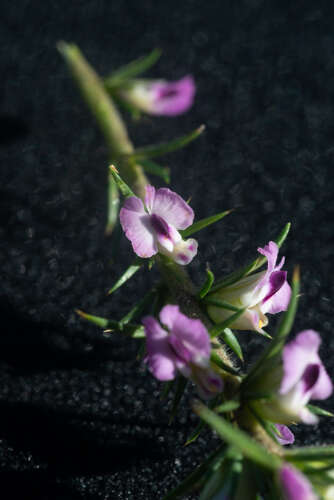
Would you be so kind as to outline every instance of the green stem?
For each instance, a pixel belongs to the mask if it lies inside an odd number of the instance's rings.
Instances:
[[[109,95],[106,91],[102,80],[85,58],[78,47],[76,45],[60,42],[57,47],[65,60],[68,66],[73,78],[77,84],[84,100],[95,118],[97,123],[105,138],[106,143],[108,147],[111,161],[115,163],[125,181],[129,184],[137,195],[143,198],[145,191],[145,187],[148,182],[146,177],[141,167],[132,160],[119,160],[120,156],[133,154],[134,149],[133,145],[128,135],[127,130],[121,116]],[[110,186],[108,191],[109,195],[109,202],[107,231],[111,231],[117,218],[117,205],[115,211],[115,201],[117,197],[114,186]],[[113,183],[109,175],[109,183]]]

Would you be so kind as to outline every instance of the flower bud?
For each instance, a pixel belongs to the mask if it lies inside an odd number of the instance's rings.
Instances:
[[[195,92],[195,84],[192,76],[186,76],[178,81],[170,82],[163,80],[133,80],[126,89],[120,90],[120,96],[136,108],[149,114],[158,115],[175,116],[184,113],[190,108],[193,103]]]

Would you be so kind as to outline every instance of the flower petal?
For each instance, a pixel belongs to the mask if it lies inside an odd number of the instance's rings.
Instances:
[[[150,216],[145,211],[143,203],[138,197],[130,197],[125,202],[120,212],[120,222],[127,238],[131,241],[134,252],[140,257],[147,258],[157,253],[158,250],[154,232],[150,223]]]
[[[159,380],[164,381],[175,379],[176,374],[175,357],[169,346],[168,337],[168,332],[163,329],[155,318],[149,315],[142,320],[145,328],[146,337],[147,359],[151,373]]]
[[[191,319],[181,313],[178,306],[168,305],[160,311],[160,321],[170,329],[170,337],[178,339],[178,343],[173,340],[173,346],[177,355],[184,359],[187,355],[187,359],[193,363],[197,363],[201,364],[204,358],[209,358],[211,350],[210,338],[207,330],[201,321],[197,319]],[[178,349],[178,345],[182,345],[182,349]]]
[[[176,263],[180,265],[186,265],[190,263],[197,254],[198,244],[197,240],[191,238],[186,240],[182,240],[178,243],[174,245],[174,248],[171,256]]]
[[[286,464],[280,469],[279,478],[281,483],[284,494],[284,500],[317,500],[318,497],[314,494],[311,483],[308,480],[302,473],[295,468],[290,465]]]
[[[154,99],[151,112],[154,114],[160,115],[175,116],[188,110],[193,103],[195,92],[195,84],[193,78],[190,76],[186,76],[178,81],[172,82],[161,81],[151,85],[151,89],[154,94]]]
[[[320,362],[317,352],[321,341],[318,333],[312,330],[307,330],[302,332],[293,340],[284,347],[282,355],[283,363],[284,375],[281,383],[280,392],[282,394],[288,393],[296,383],[301,379],[306,367],[310,364]]]
[[[275,437],[276,437],[277,441],[282,445],[286,445],[294,443],[295,440],[294,435],[290,429],[285,425],[281,424],[275,424],[276,429],[277,433]]]
[[[275,314],[287,310],[290,301],[291,295],[291,290],[290,286],[286,280],[281,287],[268,299],[265,299],[265,302],[261,305],[261,309],[264,313]],[[275,275],[279,273],[286,273],[283,271],[274,272],[272,275]]]
[[[191,207],[176,193],[167,188],[161,188],[157,190],[152,210],[153,213],[161,217],[169,224],[173,226],[177,229],[185,229],[193,223],[194,213]]]

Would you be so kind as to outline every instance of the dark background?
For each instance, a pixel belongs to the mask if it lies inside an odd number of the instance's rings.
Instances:
[[[334,65],[333,3],[306,1],[167,1],[66,1],[40,2],[3,0],[1,18],[1,124],[0,247],[1,272],[0,401],[0,485],[11,493],[5,498],[38,499],[158,499],[212,450],[217,439],[206,433],[191,447],[182,446],[196,422],[185,401],[173,426],[168,426],[168,403],[159,402],[159,385],[136,359],[136,344],[117,336],[106,338],[97,329],[77,319],[74,308],[119,319],[154,279],[155,273],[136,275],[123,292],[107,298],[105,293],[133,258],[129,243],[122,237],[120,254],[114,255],[112,241],[105,238],[107,152],[101,137],[74,86],[55,46],[60,39],[76,42],[101,75],[159,46],[165,54],[149,75],[173,80],[191,72],[195,77],[198,89],[195,105],[189,113],[176,119],[144,117],[139,124],[130,124],[130,133],[137,146],[166,140],[204,123],[208,126],[204,135],[187,149],[163,159],[172,169],[172,187],[191,203],[200,218],[231,207],[240,207],[237,213],[199,235],[200,254],[190,267],[194,279],[200,283],[208,260],[217,276],[230,271],[250,258],[290,220],[293,228],[284,249],[290,274],[295,264],[301,265],[303,294],[293,333],[305,328],[316,328],[323,336],[322,356],[333,377],[333,253]],[[298,442],[319,443],[334,442],[332,422],[323,420],[321,426],[297,428]],[[258,349],[254,334],[244,332],[240,336],[250,354]],[[333,401],[322,405],[334,409]]]

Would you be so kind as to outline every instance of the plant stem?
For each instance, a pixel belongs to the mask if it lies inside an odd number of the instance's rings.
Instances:
[[[106,91],[102,80],[85,58],[78,47],[76,45],[63,42],[59,42],[58,49],[64,58],[68,66],[73,78],[77,84],[84,100],[88,106],[105,138],[109,151],[111,163],[115,163],[126,183],[128,183],[139,197],[143,198],[145,193],[145,187],[148,181],[140,165],[130,160],[121,158],[130,154],[134,151],[133,145],[128,135],[127,130],[119,112]],[[109,183],[112,184],[108,190],[108,195],[109,203],[108,214],[107,233],[111,232],[118,214],[118,191],[113,180],[109,175]]]

